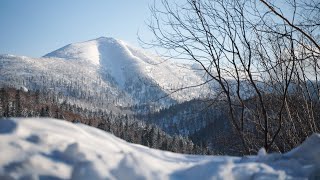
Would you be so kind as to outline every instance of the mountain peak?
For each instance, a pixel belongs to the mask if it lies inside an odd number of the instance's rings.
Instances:
[[[0,74],[1,77],[15,77],[20,78],[22,82],[28,81],[28,76],[45,77],[48,79],[55,79],[57,83],[54,87],[58,86],[67,93],[74,94],[73,90],[66,89],[67,85],[62,86],[60,82],[73,82],[70,84],[82,84],[80,88],[77,85],[75,91],[87,92],[88,90],[92,94],[98,94],[100,101],[104,98],[111,100],[118,100],[119,105],[135,103],[141,104],[170,95],[169,99],[161,100],[157,104],[161,107],[175,102],[189,100],[193,98],[205,97],[208,91],[207,88],[187,89],[172,94],[172,90],[192,86],[203,82],[203,78],[188,65],[184,65],[162,60],[158,57],[151,56],[143,50],[136,48],[121,40],[107,37],[102,37],[92,40],[70,44],[48,54],[43,58],[4,57],[0,57],[0,61],[7,61],[13,65],[6,65],[7,70]],[[29,81],[30,85],[23,85],[32,91],[32,86],[38,87],[52,87],[52,83],[45,83],[43,79]],[[11,72],[14,74],[9,74],[5,72]],[[36,86],[34,81],[38,83]],[[22,86],[19,84],[14,86]],[[29,75],[23,76],[25,74]]]
[[[102,60],[103,62],[102,54],[105,54],[105,52],[101,52],[112,48],[114,46],[121,47],[123,41],[110,37],[101,37],[94,39],[83,42],[73,43],[65,46],[52,52],[45,55],[44,57],[57,58],[62,58],[72,60],[86,61],[87,62],[94,65],[101,65]]]
[[[92,40],[101,41],[119,41],[115,38],[111,37],[100,36],[102,37],[95,38],[97,39],[89,40],[90,41],[94,41]]]
[[[157,58],[152,57],[151,55],[147,55],[146,53],[139,49],[130,45],[124,41],[110,37],[102,37],[104,36],[98,38],[82,42],[74,43],[65,46],[52,52],[45,55],[44,57],[55,58],[62,58],[68,60],[75,60],[90,63],[88,64],[104,67],[110,67],[110,62],[112,65],[116,64],[120,65],[120,64],[124,65],[131,64],[144,63],[157,64]]]
[[[70,60],[87,63],[88,65],[92,65],[97,66],[101,69],[107,70],[116,80],[120,85],[123,85],[125,79],[124,74],[128,74],[125,69],[129,69],[136,72],[141,72],[148,64],[153,63],[155,64],[156,59],[146,55],[143,51],[131,46],[127,43],[121,40],[116,39],[111,37],[100,37],[95,39],[94,39],[83,42],[73,43],[45,55],[44,57],[55,58],[62,58],[66,60]]]

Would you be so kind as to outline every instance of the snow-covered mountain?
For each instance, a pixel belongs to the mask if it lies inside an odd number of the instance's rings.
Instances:
[[[105,102],[123,106],[142,105],[148,103],[153,103],[155,107],[159,107],[196,98],[208,96],[208,87],[183,88],[203,83],[204,81],[203,77],[199,76],[199,72],[193,70],[191,65],[165,61],[157,57],[146,53],[142,50],[134,47],[123,41],[111,38],[102,37],[97,39],[87,41],[68,45],[50,53],[41,58],[34,58],[5,55],[0,55],[0,86],[4,86],[8,85],[18,87],[25,87],[28,89],[38,89],[42,88],[51,90],[70,96],[70,100],[77,101],[80,99],[94,99],[96,106]],[[174,92],[176,90],[181,88],[185,90]]]
[[[0,119],[0,179],[70,179],[75,180],[124,179],[173,179],[177,180],[198,179],[204,180],[209,179],[303,179],[318,179],[320,176],[320,169],[319,165],[320,159],[320,134],[315,134],[310,137],[300,146],[285,154],[267,154],[262,149],[257,156],[242,157],[186,155],[168,152],[152,149],[139,145],[128,143],[110,134],[95,128],[80,124],[74,124],[65,121],[50,119],[23,119],[13,118],[13,119]]]

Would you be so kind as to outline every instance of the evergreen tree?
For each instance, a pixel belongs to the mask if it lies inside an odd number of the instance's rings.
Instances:
[[[21,92],[22,91],[18,90],[16,92],[15,99],[15,103],[16,101],[15,106],[15,116],[17,117],[21,117],[22,113],[21,115]]]

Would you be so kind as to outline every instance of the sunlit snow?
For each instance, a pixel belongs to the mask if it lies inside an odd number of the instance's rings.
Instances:
[[[22,119],[16,118],[0,120],[0,179],[79,179],[161,179],[202,179],[309,179],[315,179],[320,178],[320,134],[315,134],[310,137],[299,147],[285,154],[267,154],[261,150],[258,156],[239,157],[217,156],[184,155],[152,149],[138,145],[128,143],[106,132],[81,124],[73,124],[62,120],[29,118]]]

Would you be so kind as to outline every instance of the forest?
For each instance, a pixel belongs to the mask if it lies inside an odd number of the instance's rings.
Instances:
[[[58,103],[58,99],[57,96],[50,96],[40,93],[40,91],[32,92],[21,89],[18,90],[13,88],[0,88],[0,118],[19,117],[47,117],[60,119],[76,123],[81,123],[89,125],[111,133],[129,142],[144,145],[153,148],[175,152],[190,154],[213,154],[206,146],[201,144],[201,146],[195,144],[189,139],[180,135],[169,135],[159,128],[154,125],[145,123],[145,122],[137,119],[133,116],[120,114],[117,113],[100,111],[96,112],[88,109],[84,109],[75,105],[71,105],[67,103]]]

